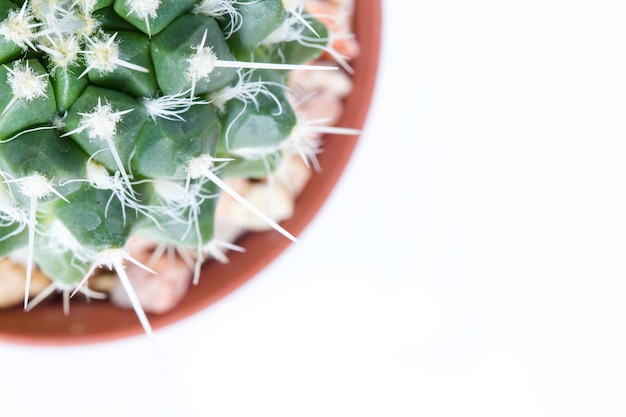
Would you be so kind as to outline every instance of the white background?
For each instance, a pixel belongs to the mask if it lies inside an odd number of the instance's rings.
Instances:
[[[66,348],[37,348],[0,344],[0,416],[45,416],[467,416],[626,416],[626,163],[626,5],[623,1],[543,0],[388,0],[385,4],[383,57],[377,94],[362,140],[341,182],[318,217],[284,255],[242,289],[195,317],[156,333],[161,355],[142,337],[105,344]]]

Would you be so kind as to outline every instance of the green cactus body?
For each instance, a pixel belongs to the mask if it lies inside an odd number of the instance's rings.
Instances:
[[[303,14],[301,2],[277,0],[48,0],[0,1],[0,258],[22,248],[28,252],[28,275],[36,264],[52,279],[58,289],[79,290],[96,267],[113,267],[124,280],[123,262],[134,261],[124,249],[133,234],[145,235],[159,244],[196,250],[199,265],[203,258],[203,247],[213,239],[213,216],[219,192],[234,194],[221,179],[228,175],[261,177],[280,160],[280,145],[288,139],[297,120],[284,92],[288,70],[317,57],[327,42],[327,32],[320,22]],[[305,33],[316,42],[301,43],[275,33],[290,23],[292,33]]]

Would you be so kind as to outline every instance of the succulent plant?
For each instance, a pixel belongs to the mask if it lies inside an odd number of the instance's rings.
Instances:
[[[27,296],[32,268],[39,267],[54,283],[42,297],[58,289],[68,295],[81,291],[93,296],[85,283],[98,267],[116,270],[147,333],[150,326],[134,294],[123,266],[130,262],[147,268],[131,257],[126,247],[130,236],[141,235],[159,244],[195,253],[195,280],[211,246],[217,195],[226,192],[292,241],[294,237],[238,195],[224,180],[230,176],[262,177],[280,159],[282,147],[291,140],[297,118],[285,94],[286,74],[295,67],[322,71],[331,67],[306,65],[328,48],[328,28],[305,12],[301,0],[0,0],[0,233],[0,259],[20,249],[26,253],[25,309],[37,304]]]

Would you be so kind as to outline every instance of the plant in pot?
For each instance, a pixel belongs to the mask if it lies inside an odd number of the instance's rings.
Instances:
[[[373,86],[378,50],[380,2],[362,0],[355,9],[357,41],[370,53],[369,60],[350,62],[335,46],[333,27],[338,18],[308,10],[329,6],[320,1],[276,0],[27,0],[1,0],[0,5],[0,213],[0,259],[4,277],[22,276],[20,306],[0,311],[0,334],[9,341],[49,343],[91,342],[147,332],[191,314],[241,285],[282,251],[305,226],[331,190],[348,159],[366,115]],[[327,120],[306,120],[297,108],[306,106],[308,96],[289,83],[295,78],[314,80],[303,73],[353,73],[355,90],[348,96],[339,129],[324,125]],[[188,277],[173,284],[158,284],[157,289],[176,301],[176,308],[168,304],[167,312],[150,307],[149,295],[138,291],[141,276],[158,283],[161,276]],[[121,288],[119,297],[132,311],[97,301],[115,294]],[[321,153],[319,134],[333,134]],[[291,195],[281,201],[279,179]],[[321,172],[309,179],[309,169],[321,166]],[[263,234],[245,232],[269,228]],[[235,211],[242,221],[231,221]],[[304,175],[294,169],[305,165]],[[196,285],[185,293],[189,281]]]

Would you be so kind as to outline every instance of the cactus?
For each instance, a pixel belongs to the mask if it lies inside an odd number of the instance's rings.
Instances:
[[[254,177],[272,167],[267,161],[280,158],[281,149],[289,140],[298,121],[284,91],[287,74],[294,68],[325,70],[335,68],[307,65],[328,47],[328,28],[304,11],[300,0],[0,0],[0,247],[0,259],[19,249],[27,253],[24,307],[28,309],[37,303],[28,297],[29,279],[36,265],[54,282],[39,298],[60,290],[68,297],[79,291],[97,297],[85,283],[99,267],[116,270],[147,333],[151,329],[126,276],[124,265],[130,262],[149,269],[131,257],[126,248],[130,237],[139,234],[159,244],[195,253],[194,281],[212,245],[216,196],[226,192],[288,238],[296,238],[240,197],[223,179],[233,175]]]

